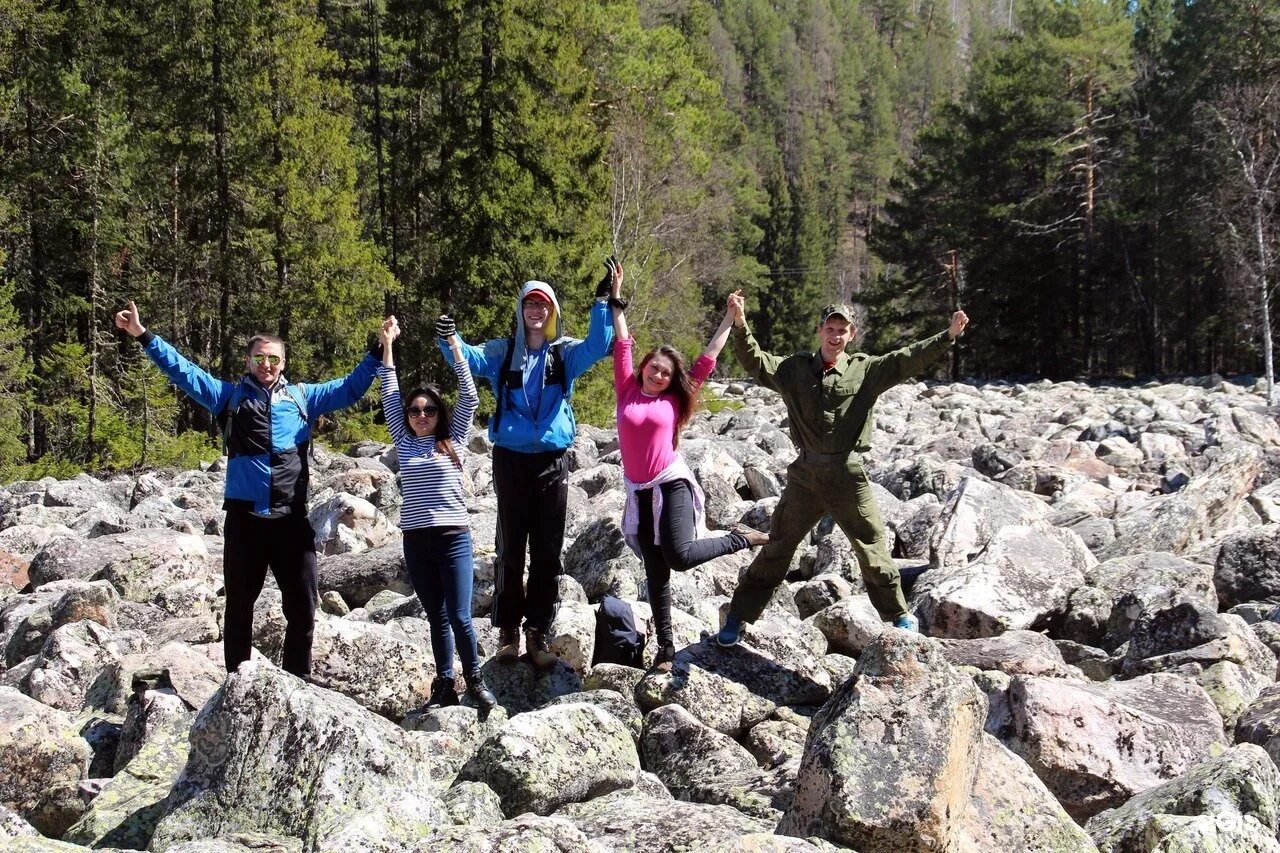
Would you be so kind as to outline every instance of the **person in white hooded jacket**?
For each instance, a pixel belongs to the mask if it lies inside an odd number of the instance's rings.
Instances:
[[[525,282],[515,303],[516,331],[512,338],[491,340],[477,347],[462,341],[461,352],[474,376],[489,381],[498,404],[488,429],[493,446],[493,478],[498,507],[493,624],[501,631],[497,659],[510,662],[519,656],[521,624],[529,658],[537,667],[548,668],[558,660],[549,649],[546,634],[555,613],[567,508],[567,473],[563,456],[576,436],[576,419],[570,402],[575,380],[610,353],[613,341],[609,302],[611,279],[608,274],[597,289],[586,339],[580,340],[564,336],[560,307],[551,285],[537,280]],[[442,342],[441,350],[449,364],[453,361],[452,352]],[[529,553],[528,581],[524,581],[525,550]]]

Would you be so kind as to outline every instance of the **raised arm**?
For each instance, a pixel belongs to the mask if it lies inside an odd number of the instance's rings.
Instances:
[[[383,345],[382,365],[379,371],[382,406],[387,427],[395,443],[399,444],[410,435],[404,420],[403,405],[393,358],[393,343],[400,333],[398,322],[394,316],[389,316],[384,321],[378,334]]]
[[[357,402],[368,390],[387,354],[375,352],[381,347],[374,346],[347,376],[316,384],[309,383],[302,385],[312,417],[345,408]]]
[[[713,360],[717,359],[720,353],[727,342],[735,321],[735,312],[731,304],[727,302],[725,314],[718,328],[709,341],[701,355]],[[730,296],[742,299],[742,291],[738,290]]]
[[[953,341],[962,334],[968,323],[968,318],[964,311],[956,311],[947,330],[929,338],[914,343],[873,360],[868,366],[866,380],[877,394],[913,376],[917,375],[948,350]]]
[[[621,282],[621,266],[616,265],[616,274],[612,266],[597,287],[596,296],[591,309],[588,334],[584,340],[567,345],[564,350],[565,366],[568,379],[572,382],[598,361],[608,355],[614,341],[614,330],[608,297],[615,277]]]
[[[235,383],[220,380],[186,358],[164,340],[146,329],[140,322],[140,314],[134,302],[130,301],[127,308],[115,314],[115,325],[138,340],[148,356],[173,384],[202,406],[215,414],[219,413],[230,399]]]
[[[733,316],[733,338],[737,357],[749,374],[761,385],[776,391],[782,391],[774,378],[782,358],[763,351],[754,337],[746,327],[745,312],[745,299],[739,290],[728,297],[728,310]]]
[[[458,402],[453,411],[450,426],[450,437],[455,443],[464,444],[469,436],[473,420],[479,402],[478,393],[468,363],[461,350],[461,342],[456,333],[456,325],[448,315],[442,315],[437,322],[437,333],[441,340],[449,346],[453,359],[452,365],[458,380],[459,390]]]
[[[633,341],[630,337],[625,315],[626,301],[621,299],[621,287],[623,279],[622,265],[611,258],[605,264],[608,269],[605,277],[609,280],[611,305],[615,338],[613,349],[615,395],[619,400],[627,386],[635,381],[633,358]]]

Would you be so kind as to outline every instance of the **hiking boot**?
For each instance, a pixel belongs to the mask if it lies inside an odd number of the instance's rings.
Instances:
[[[900,616],[893,621],[893,627],[915,633],[919,633],[919,624],[917,618],[908,613]]]
[[[729,615],[726,619],[723,627],[715,638],[718,645],[725,647],[730,647],[735,645],[740,641],[743,624],[742,620],[738,616]]]
[[[659,647],[651,670],[661,673],[668,673],[672,671],[675,652],[674,646],[671,645]]]
[[[490,709],[497,705],[497,699],[490,689],[486,686],[480,672],[476,672],[464,674],[464,680],[466,684],[466,695],[472,699],[481,709]]]
[[[431,709],[459,705],[459,698],[457,694],[454,679],[445,677],[438,677],[432,681],[431,694],[424,708]]]
[[[556,655],[550,651],[544,632],[536,629],[525,629],[525,643],[530,662],[540,669],[548,669],[554,666],[558,659]]]
[[[520,652],[520,638],[518,628],[501,628],[499,638],[499,648],[495,656],[499,662],[512,663],[518,659]]]

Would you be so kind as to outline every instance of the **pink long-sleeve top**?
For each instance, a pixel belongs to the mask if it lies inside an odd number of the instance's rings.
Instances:
[[[675,426],[678,420],[678,403],[675,394],[667,393],[654,397],[644,393],[640,382],[636,379],[633,364],[633,337],[616,339],[613,351],[619,443],[625,477],[633,483],[646,483],[652,480],[675,460],[676,454],[673,444]],[[689,375],[695,389],[699,388],[715,368],[716,360],[701,354],[690,369]]]

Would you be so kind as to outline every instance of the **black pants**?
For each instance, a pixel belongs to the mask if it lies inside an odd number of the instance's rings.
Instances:
[[[286,620],[282,667],[295,675],[309,675],[311,671],[311,654],[318,594],[318,575],[313,528],[304,514],[293,514],[274,519],[263,519],[242,511],[229,511],[226,516],[224,534],[224,579],[226,602],[223,639],[225,661],[228,672],[234,672],[239,664],[250,657],[254,605],[261,592],[269,567],[281,592],[283,612]]]
[[[499,629],[518,629],[523,618],[525,629],[546,631],[553,620],[557,601],[556,579],[562,571],[561,555],[567,511],[568,484],[563,452],[523,453],[496,446],[493,450],[493,480],[498,504],[493,622]],[[523,578],[526,546],[530,554],[527,588]]]
[[[694,495],[688,481],[679,480],[662,484],[663,507],[659,525],[659,545],[654,545],[652,509],[652,489],[636,492],[639,512],[638,532],[646,574],[649,600],[653,613],[658,648],[674,647],[671,611],[670,570],[684,571],[718,557],[747,548],[750,544],[742,534],[734,533],[725,536],[696,539]]]

